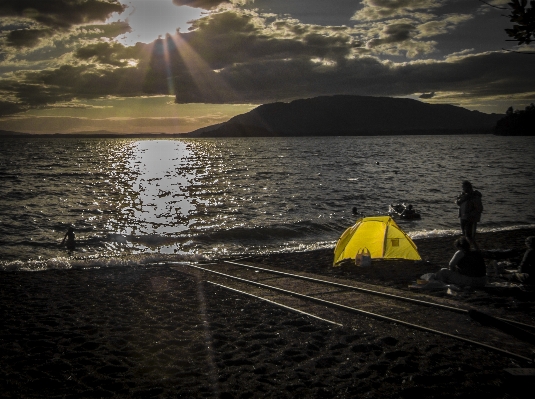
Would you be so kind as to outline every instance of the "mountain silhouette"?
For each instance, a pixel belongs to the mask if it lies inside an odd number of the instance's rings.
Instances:
[[[482,113],[451,105],[429,104],[410,99],[398,98],[339,95],[296,100],[288,103],[279,102],[262,105],[245,114],[235,116],[225,123],[203,128],[190,133],[187,135],[201,137],[219,137],[288,136],[357,135],[427,134],[491,133],[496,123],[503,115]]]

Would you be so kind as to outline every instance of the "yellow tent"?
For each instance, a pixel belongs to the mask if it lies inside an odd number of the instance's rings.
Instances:
[[[335,266],[344,259],[355,259],[357,252],[365,248],[369,250],[372,259],[398,259],[421,260],[421,258],[414,243],[399,227],[390,216],[378,216],[376,217],[367,217],[359,219],[354,225],[346,230],[339,239],[335,249],[334,264]]]

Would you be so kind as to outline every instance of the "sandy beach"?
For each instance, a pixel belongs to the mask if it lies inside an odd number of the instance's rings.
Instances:
[[[180,397],[233,398],[352,398],[356,397],[397,398],[421,397],[434,398],[468,397],[505,398],[522,397],[519,380],[512,380],[503,369],[533,367],[533,363],[520,361],[448,338],[362,317],[357,322],[358,327],[339,327],[220,288],[166,265],[83,270],[53,270],[42,272],[3,272],[0,281],[0,298],[3,326],[0,330],[1,369],[0,396],[8,398]],[[408,286],[423,274],[444,268],[453,254],[453,236],[416,240],[423,262],[374,262],[371,268],[332,267],[333,249],[253,257],[249,261],[288,270],[340,277],[366,283],[408,291]],[[535,325],[535,291],[526,286],[496,286],[463,292],[452,299],[464,306],[476,304],[498,314]],[[523,254],[525,237],[535,234],[533,229],[479,234],[479,244],[487,254],[501,261],[518,262]],[[448,293],[441,291],[429,294],[446,298]]]

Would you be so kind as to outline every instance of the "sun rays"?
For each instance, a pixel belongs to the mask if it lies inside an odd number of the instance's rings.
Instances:
[[[204,58],[196,52],[194,48],[190,45],[183,34],[178,32],[174,35],[168,35],[154,42],[151,51],[151,57],[145,78],[145,88],[151,89],[159,94],[176,95],[176,103],[191,102],[203,103],[208,102],[216,103],[235,102],[239,100],[234,90],[223,78],[220,73],[216,72]],[[155,87],[151,85],[155,82],[166,82],[166,87],[160,84]],[[187,93],[187,99],[182,99],[182,93]]]

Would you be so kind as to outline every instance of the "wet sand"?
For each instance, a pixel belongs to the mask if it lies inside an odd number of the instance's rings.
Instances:
[[[413,397],[446,398],[479,395],[488,398],[520,397],[519,382],[512,382],[503,369],[534,366],[459,341],[364,318],[354,327],[338,327],[217,287],[167,266],[140,266],[91,270],[55,270],[43,272],[2,272],[0,280],[0,304],[3,325],[0,331],[1,371],[0,396],[8,398],[100,397],[275,398],[352,398],[357,397],[398,398]],[[368,269],[350,267],[332,268],[332,249],[301,253],[271,255],[249,259],[284,269],[344,277],[367,283],[407,290],[408,285],[422,274],[444,268],[453,254],[452,237],[416,240],[424,262],[376,262]],[[455,300],[485,306],[535,325],[535,296],[532,290],[514,286],[463,291]],[[507,260],[518,261],[524,250],[524,238],[535,233],[533,229],[479,235],[479,242],[483,250],[507,249]],[[434,292],[435,296],[446,296],[446,292]]]

